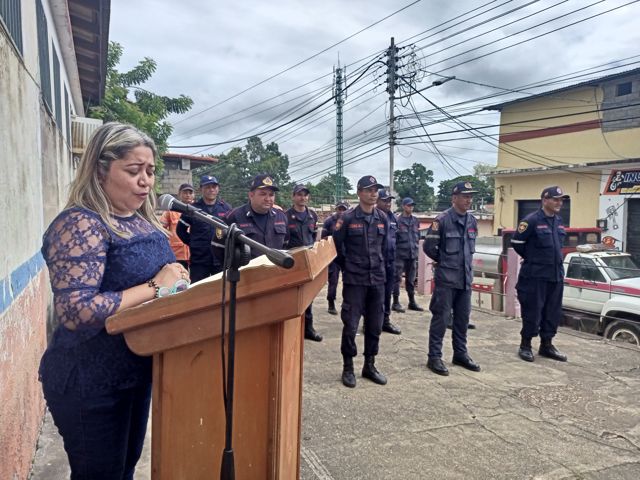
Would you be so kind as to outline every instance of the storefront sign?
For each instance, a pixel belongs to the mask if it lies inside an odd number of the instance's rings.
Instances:
[[[612,170],[603,193],[605,195],[637,194],[640,193],[640,170]]]

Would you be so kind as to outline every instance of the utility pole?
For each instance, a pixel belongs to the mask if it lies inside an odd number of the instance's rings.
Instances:
[[[396,65],[398,49],[394,43],[394,37],[391,37],[390,46],[387,52],[387,91],[389,94],[389,177],[389,189],[391,194],[394,195],[394,150],[396,137],[394,109],[394,100],[396,88],[396,73],[397,69]]]
[[[338,62],[338,67],[334,71],[334,92],[336,108],[336,189],[335,191],[336,199],[335,203],[340,202],[343,198],[343,114],[342,110],[344,102],[343,93],[343,70]]]

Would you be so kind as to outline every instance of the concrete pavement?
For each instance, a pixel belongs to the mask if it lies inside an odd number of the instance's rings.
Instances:
[[[305,342],[301,478],[306,480],[359,479],[541,479],[638,480],[640,473],[640,351],[562,328],[555,342],[570,359],[565,364],[537,357],[533,365],[517,359],[520,322],[490,313],[474,311],[471,319],[479,328],[469,332],[469,350],[472,358],[481,364],[483,370],[477,374],[449,364],[452,353],[448,334],[444,351],[451,375],[443,378],[426,369],[426,348],[430,313],[394,314],[393,321],[404,331],[401,336],[383,334],[376,365],[389,379],[387,386],[379,386],[359,376],[363,356],[356,358],[358,387],[348,390],[340,382],[342,363],[340,351],[341,318],[327,314],[323,290],[314,303],[317,330],[324,335],[323,343]],[[68,479],[65,454],[49,417],[43,429],[31,479]],[[145,480],[149,477],[149,452],[147,448],[135,478]],[[363,336],[357,337],[360,352]],[[418,298],[426,308],[427,298]]]

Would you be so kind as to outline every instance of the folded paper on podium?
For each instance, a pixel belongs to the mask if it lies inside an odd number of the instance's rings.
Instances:
[[[331,238],[317,243],[311,248],[298,249],[291,252],[295,260],[295,266],[288,270],[273,265],[260,257],[242,269],[237,294],[234,419],[233,423],[233,443],[236,479],[295,479],[299,477],[303,354],[304,311],[326,282],[328,265],[336,255]],[[140,355],[153,355],[152,452],[152,479],[157,480],[193,480],[218,478],[224,442],[225,422],[222,380],[221,296],[222,284],[220,279],[213,278],[199,282],[180,294],[161,298],[119,313],[107,320],[107,330],[112,334],[123,333],[130,349]],[[228,287],[226,312],[228,318]]]

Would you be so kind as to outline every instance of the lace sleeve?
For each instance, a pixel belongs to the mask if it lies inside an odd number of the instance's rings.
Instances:
[[[96,218],[85,212],[72,210],[63,213],[54,221],[45,234],[42,251],[49,269],[51,285],[53,290],[56,315],[60,323],[72,330],[89,327],[94,328],[104,326],[105,320],[117,310],[121,302],[122,292],[99,292],[105,268],[110,234],[106,227]]]

